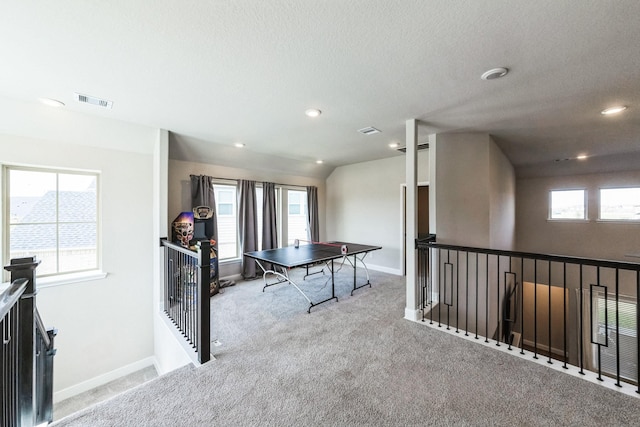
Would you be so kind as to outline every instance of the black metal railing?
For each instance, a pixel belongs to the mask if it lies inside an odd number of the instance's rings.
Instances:
[[[39,313],[36,307],[35,314],[36,331],[35,376],[35,384],[36,396],[35,409],[36,425],[40,425],[44,423],[50,423],[53,419],[53,364],[56,351],[54,347],[54,340],[57,333],[57,329],[53,328],[46,329]]]
[[[187,341],[196,350],[199,363],[204,363],[210,360],[210,256],[211,245],[208,241],[199,242],[197,251],[193,251],[165,240],[161,241],[165,249],[163,307],[166,314]]]
[[[0,383],[2,390],[0,416],[0,426],[32,426],[51,422],[53,418],[53,365],[55,329],[46,330],[37,310],[35,302],[36,293],[35,270],[39,263],[34,257],[11,260],[10,265],[4,268],[12,273],[10,285],[0,294],[0,323],[2,338],[0,349]]]
[[[448,245],[418,239],[418,280],[422,288],[420,305],[423,315],[423,320],[476,339],[484,338],[485,344],[494,341],[496,346],[506,346],[508,350],[519,348],[521,354],[532,353],[535,359],[543,357],[549,364],[560,363],[567,369],[569,364],[578,367],[581,374],[586,370],[595,372],[599,381],[605,376],[613,378],[617,386],[622,387],[622,382],[635,385],[640,394],[638,370],[640,347],[637,330],[640,323],[640,313],[637,302],[640,291],[640,264],[634,263]]]

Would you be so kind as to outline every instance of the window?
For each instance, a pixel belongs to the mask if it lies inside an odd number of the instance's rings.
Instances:
[[[301,244],[306,244],[309,239],[307,221],[307,195],[306,191],[292,190],[287,190],[288,202],[288,218],[287,237],[288,245],[293,245],[295,239],[299,239]]]
[[[216,200],[218,236],[218,256],[221,261],[239,258],[241,249],[238,237],[237,192],[237,185],[222,183],[214,183],[214,189]],[[300,240],[301,244],[306,244],[309,239],[307,221],[307,193],[303,190],[287,190],[283,194],[284,188],[279,186],[276,190],[277,217],[280,218],[280,214],[287,215],[287,225],[283,226],[283,221],[278,223],[279,246],[285,242],[289,245],[293,245],[295,239]],[[262,243],[263,189],[261,185],[256,185],[256,204],[258,240],[257,245],[258,250],[262,249]]]
[[[599,219],[606,220],[640,221],[640,188],[637,187],[633,188],[618,188],[600,189],[599,206]]]
[[[237,206],[236,185],[214,184],[214,190],[216,201],[217,224],[218,234],[218,256],[220,260],[238,258],[238,248]]]
[[[258,237],[257,244],[257,249],[260,250],[262,249],[262,239],[263,217],[263,188],[260,186],[256,186],[256,199],[257,233]]]
[[[602,372],[615,377],[617,369],[617,352],[620,351],[620,373],[621,377],[635,381],[637,379],[638,367],[636,363],[637,359],[637,334],[636,311],[636,300],[628,297],[619,296],[618,307],[619,335],[616,330],[616,304],[615,297],[609,295],[606,301],[602,292],[594,294],[594,336],[592,341],[603,344],[600,352]],[[593,359],[598,367],[598,346],[593,345]]]
[[[9,214],[5,225],[8,229],[6,245],[7,249],[5,263],[10,259],[35,255],[42,262],[36,271],[39,277],[99,269],[98,230],[98,174],[63,171],[10,167],[6,167],[6,200],[8,200]]]
[[[586,212],[586,190],[580,189],[578,190],[554,190],[550,191],[550,200],[549,219],[587,219]]]

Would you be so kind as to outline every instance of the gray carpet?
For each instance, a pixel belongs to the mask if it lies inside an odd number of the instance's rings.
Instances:
[[[224,345],[212,348],[217,359],[199,368],[186,367],[59,421],[55,426],[334,426],[483,425],[568,425],[597,426],[640,425],[640,400],[503,353],[403,319],[404,307],[404,279],[372,271],[372,289],[364,288],[349,297],[350,275],[342,271],[336,293],[341,300],[316,307],[308,315],[306,301],[292,286],[282,285],[269,288],[263,294],[261,280],[241,283],[212,298],[214,336]],[[313,299],[330,292],[330,287],[320,275],[304,282],[304,289],[315,290]]]

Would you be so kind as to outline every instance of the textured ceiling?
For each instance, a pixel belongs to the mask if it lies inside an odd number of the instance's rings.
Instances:
[[[521,174],[570,173],[636,168],[640,157],[640,2],[636,0],[490,0],[458,1],[428,0],[222,1],[128,0],[101,2],[61,1],[4,1],[0,7],[0,96],[25,102],[47,97],[62,100],[67,109],[172,131],[171,157],[185,160],[238,162],[250,167],[282,167],[304,175],[324,175],[335,166],[399,155],[388,147],[389,142],[404,144],[406,119],[421,119],[420,134],[447,132],[486,132],[492,135]],[[74,91],[114,101],[111,111],[78,103],[73,98]],[[503,79],[482,82],[480,74],[499,65],[512,71]],[[621,116],[603,117],[599,111],[616,103],[630,106]],[[583,154],[594,156],[581,163],[554,161]],[[313,106],[324,112],[317,120],[306,117],[303,111]],[[365,137],[356,130],[371,125],[383,132]],[[247,145],[241,152],[229,149],[236,141]]]

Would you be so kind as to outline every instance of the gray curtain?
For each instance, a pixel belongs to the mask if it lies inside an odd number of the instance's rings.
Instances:
[[[307,192],[307,202],[308,212],[307,216],[308,224],[309,236],[312,242],[319,242],[319,229],[318,206],[318,202],[317,187],[313,186],[309,186],[306,188]]]
[[[218,241],[217,220],[217,216],[215,196],[212,177],[200,175],[190,175],[191,183],[191,194],[192,208],[199,206],[209,206],[214,212],[214,238]]]
[[[238,213],[239,235],[242,253],[249,252],[257,250],[257,214],[255,185],[255,181],[241,180],[238,183]],[[242,256],[242,278],[249,279],[256,277],[256,265],[255,260]]]
[[[262,236],[262,250],[278,248],[277,235],[276,198],[275,183],[263,182],[263,213]]]

